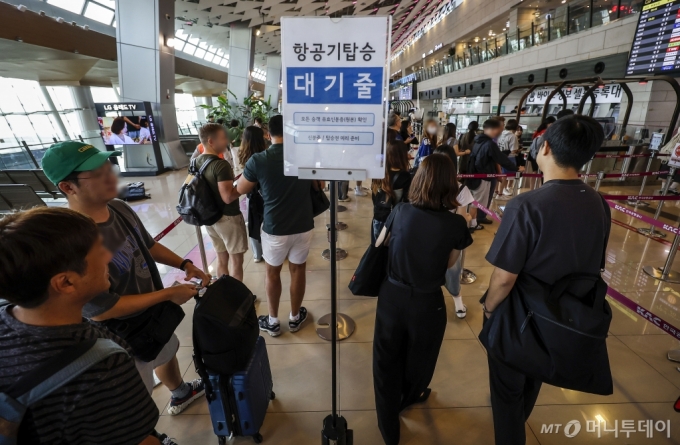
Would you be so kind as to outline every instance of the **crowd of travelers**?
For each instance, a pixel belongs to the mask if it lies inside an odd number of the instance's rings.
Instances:
[[[357,183],[354,193],[357,199],[370,193],[373,205],[370,233],[373,246],[388,246],[389,266],[378,295],[373,346],[373,377],[378,425],[386,445],[400,442],[400,413],[409,406],[426,401],[448,320],[442,286],[452,295],[457,319],[468,315],[461,293],[462,251],[474,248],[474,234],[493,223],[496,233],[485,259],[494,267],[482,304],[485,324],[491,321],[518,281],[528,274],[550,285],[568,274],[601,274],[601,252],[608,239],[611,215],[598,194],[578,178],[579,172],[599,148],[604,136],[600,124],[588,117],[565,112],[545,121],[534,135],[526,163],[520,137],[523,130],[515,119],[492,118],[472,123],[461,133],[452,122],[440,127],[434,119],[424,121],[422,134],[414,135],[412,119],[392,113],[388,116],[383,178],[373,178],[368,189]],[[206,392],[202,379],[184,381],[177,359],[179,340],[173,332],[166,333],[151,320],[172,317],[172,307],[188,302],[213,277],[153,239],[131,207],[117,198],[117,177],[109,159],[120,154],[77,142],[60,142],[49,148],[41,161],[46,175],[67,198],[67,208],[38,208],[9,215],[0,220],[0,297],[8,301],[0,307],[0,347],[4,352],[0,375],[0,395],[13,395],[28,376],[70,353],[82,341],[108,339],[119,349],[30,406],[19,420],[9,424],[19,443],[64,444],[174,444],[174,440],[155,429],[160,411],[151,397],[156,378],[171,392],[168,414],[177,416]],[[258,317],[259,330],[273,336],[300,331],[310,316],[305,306],[306,268],[315,223],[310,189],[326,185],[284,174],[284,120],[280,114],[240,129],[238,122],[205,124],[199,131],[200,144],[192,157],[221,208],[221,218],[206,228],[217,256],[215,273],[243,280],[244,253],[251,248],[255,263],[264,262],[268,314]],[[525,444],[525,425],[543,382],[489,355],[489,381],[496,444]],[[511,179],[487,177],[458,179],[459,174],[484,176],[523,171],[527,164],[544,174],[542,187],[513,196]],[[163,287],[158,264],[183,271],[187,284]],[[285,261],[290,278],[291,313],[279,314]],[[499,226],[485,214],[492,200],[504,201],[505,209]],[[149,331],[150,343],[139,342],[131,330]],[[339,201],[349,201],[347,182],[340,184]],[[245,199],[247,222],[239,202]]]

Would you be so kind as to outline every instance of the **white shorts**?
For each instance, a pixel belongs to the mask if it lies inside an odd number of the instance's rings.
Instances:
[[[166,344],[155,359],[150,362],[145,362],[135,358],[135,365],[139,372],[145,386],[149,393],[152,394],[154,386],[154,369],[157,367],[167,363],[176,355],[179,347],[179,341],[176,335],[174,333],[170,340]]]
[[[289,261],[294,264],[304,264],[307,260],[312,238],[312,230],[298,234],[278,236],[266,234],[263,230],[261,233],[261,240],[263,256],[268,265],[277,267],[282,265],[287,257]]]

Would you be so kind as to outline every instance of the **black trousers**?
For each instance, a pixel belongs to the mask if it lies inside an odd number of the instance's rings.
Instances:
[[[387,445],[398,445],[400,437],[400,426],[399,413],[405,408],[413,404],[428,386],[432,378],[443,339],[447,321],[446,309],[442,291],[423,293],[387,280],[381,287],[377,306],[373,350],[373,368],[374,386],[378,423],[383,439]]]
[[[525,423],[534,408],[542,383],[510,368],[504,364],[488,356],[491,399],[496,445],[525,445],[526,441],[525,430]]]

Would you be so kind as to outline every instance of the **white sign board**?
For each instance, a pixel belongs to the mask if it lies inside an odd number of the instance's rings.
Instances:
[[[372,16],[335,19],[324,17],[281,17],[282,35],[284,146],[284,174],[297,177],[299,169],[335,170],[342,169],[364,170],[368,177],[384,177],[383,148],[386,135],[386,122],[389,70],[387,61],[390,39],[391,17]]]
[[[609,84],[599,88],[594,89],[593,93],[597,104],[608,103],[621,103],[622,91],[620,84]],[[528,95],[525,105],[544,105],[547,97],[555,88],[537,88]],[[566,97],[568,104],[579,104],[584,95],[589,87],[577,86],[579,87],[563,88],[562,90]],[[558,105],[564,104],[558,91],[551,100],[549,104]],[[590,103],[591,99],[587,98],[585,103]]]
[[[663,139],[665,135],[664,133],[658,133],[656,132],[652,134],[652,135],[649,147],[649,150],[655,151],[660,149]]]
[[[680,143],[677,143],[671,153],[671,156],[669,160],[668,165],[675,168],[680,168]]]

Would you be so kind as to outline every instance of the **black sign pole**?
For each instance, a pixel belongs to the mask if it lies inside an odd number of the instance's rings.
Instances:
[[[353,431],[347,428],[347,421],[337,413],[337,306],[337,256],[336,252],[337,236],[336,222],[337,218],[337,181],[331,179],[330,184],[330,256],[331,278],[331,346],[332,358],[331,362],[332,370],[332,413],[324,419],[323,423],[322,438],[322,445],[331,445],[331,441],[336,445],[353,445]]]

